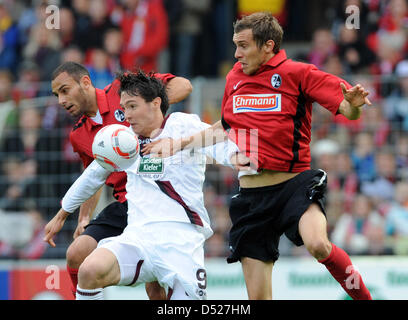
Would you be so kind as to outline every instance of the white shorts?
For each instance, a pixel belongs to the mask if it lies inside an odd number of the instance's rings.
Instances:
[[[115,255],[119,265],[121,276],[118,285],[125,286],[134,286],[147,282],[158,281],[160,285],[172,293],[171,299],[206,299],[206,274],[204,266],[204,235],[197,231],[195,226],[187,223],[169,222],[162,222],[158,223],[152,223],[139,227],[128,225],[120,236],[103,239],[98,243],[98,247],[109,249]]]

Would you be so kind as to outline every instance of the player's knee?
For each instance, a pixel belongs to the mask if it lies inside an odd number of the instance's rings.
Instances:
[[[78,269],[87,256],[95,249],[97,244],[95,240],[91,237],[85,236],[81,236],[76,238],[74,242],[68,247],[66,254],[67,265],[72,268]]]
[[[83,263],[80,265],[78,273],[78,283],[81,288],[86,289],[93,289],[103,287],[104,274],[106,274],[104,266],[101,262],[91,258],[92,259],[85,259]]]
[[[326,239],[314,239],[314,240],[307,244],[305,244],[307,249],[313,257],[314,257],[318,260],[326,259],[329,255],[331,250],[331,243]]]

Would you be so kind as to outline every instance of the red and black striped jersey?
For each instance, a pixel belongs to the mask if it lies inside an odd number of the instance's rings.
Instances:
[[[338,112],[339,106],[344,97],[340,86],[341,81],[348,87],[352,87],[347,82],[335,76],[319,70],[313,65],[294,61],[287,59],[285,50],[281,50],[253,75],[247,75],[243,73],[241,65],[238,61],[227,76],[225,90],[222,105],[222,121],[224,129],[228,131],[229,138],[257,164],[259,169],[265,169],[288,172],[300,172],[310,168],[311,157],[310,152],[312,103],[316,102],[327,109],[334,115]]]

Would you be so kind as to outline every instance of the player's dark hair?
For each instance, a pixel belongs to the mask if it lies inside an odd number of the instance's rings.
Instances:
[[[128,72],[124,72],[118,73],[116,77],[120,82],[119,94],[120,96],[123,91],[132,96],[139,96],[143,98],[146,102],[152,102],[155,98],[160,97],[161,99],[161,104],[160,108],[163,115],[165,115],[169,107],[169,103],[168,98],[165,87],[162,81],[154,77],[154,73],[145,74],[143,71],[140,70],[136,73]]]
[[[258,12],[247,16],[245,16],[241,19],[236,21],[233,25],[234,29],[234,33],[238,33],[246,29],[251,29],[252,31],[254,40],[260,49],[268,40],[273,40],[275,44],[273,51],[275,54],[279,52],[283,37],[283,30],[278,21],[271,13],[267,12]]]
[[[59,75],[64,72],[65,72],[70,76],[77,82],[79,83],[81,78],[85,76],[91,77],[90,76],[89,72],[86,67],[78,63],[70,61],[69,61],[62,64],[55,69],[52,74],[52,80],[54,80]]]

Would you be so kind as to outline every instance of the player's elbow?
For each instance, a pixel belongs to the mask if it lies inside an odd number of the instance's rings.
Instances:
[[[185,78],[182,78],[184,82],[184,89],[186,93],[186,96],[188,96],[192,93],[193,89],[193,85],[192,85],[191,81]]]

